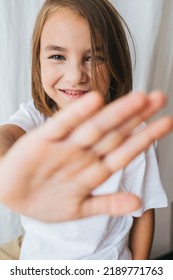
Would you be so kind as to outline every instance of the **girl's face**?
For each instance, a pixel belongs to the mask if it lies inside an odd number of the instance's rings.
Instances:
[[[58,108],[63,108],[76,99],[81,97],[82,95],[94,90],[92,83],[91,72],[91,44],[89,28],[84,18],[66,8],[61,8],[48,18],[43,28],[41,39],[40,54],[41,76],[43,87],[48,96],[54,100],[58,106]],[[101,47],[98,41],[96,57],[97,61],[97,66],[102,73],[98,75],[100,81],[98,81],[106,96],[109,90],[110,80],[106,64],[106,59],[101,51]]]

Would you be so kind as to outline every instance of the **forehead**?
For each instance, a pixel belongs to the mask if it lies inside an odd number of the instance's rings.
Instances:
[[[78,47],[86,45],[87,49],[91,44],[90,28],[88,23],[83,16],[67,8],[64,8],[60,7],[48,17],[44,24],[41,36],[41,44],[44,45],[48,43],[60,44],[61,43],[73,44],[78,45]],[[98,40],[99,36],[97,36],[96,40],[97,45],[98,44],[100,40]]]
[[[72,38],[73,40],[77,38],[75,37],[79,37],[84,40],[86,36],[90,38],[90,34],[89,27],[86,21],[83,17],[67,8],[59,8],[59,9],[48,17],[43,27],[42,33],[41,37],[43,37],[43,39],[50,39],[55,37],[55,36],[59,37],[60,40],[62,36],[63,37],[66,37],[70,39]]]

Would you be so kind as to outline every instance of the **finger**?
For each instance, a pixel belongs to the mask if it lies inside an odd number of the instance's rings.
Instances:
[[[40,130],[40,134],[47,138],[55,140],[64,138],[65,137],[74,129],[80,124],[97,112],[102,106],[103,104],[103,99],[98,93],[94,92],[90,92],[85,95],[74,102],[61,111],[58,111]]]
[[[109,153],[108,155],[101,159],[101,158],[96,161],[90,166],[78,174],[75,179],[74,184],[79,185],[85,184],[85,188],[86,192],[92,191],[96,187],[102,183],[110,177],[114,173],[128,165],[130,162],[132,160],[145,149],[147,149],[155,140],[160,138],[170,132],[173,128],[173,118],[169,117],[163,117],[157,121],[152,123],[147,127],[134,136],[130,136],[122,145]]]
[[[166,96],[161,92],[159,91],[154,91],[148,95],[148,103],[146,107],[138,113],[131,118],[130,117],[129,122],[127,122],[122,126],[120,128],[120,132],[121,130],[129,132],[136,127],[141,123],[145,121],[161,110],[166,104],[167,100]]]
[[[136,196],[130,193],[122,193],[118,192],[118,193],[108,195],[98,196],[93,197],[93,196],[89,197],[83,204],[81,210],[81,218],[87,217],[90,216],[102,214],[106,214],[112,216],[120,216],[126,214],[128,214],[138,209],[141,205],[141,200]]]
[[[112,150],[119,146],[129,135],[137,126],[153,115],[157,112],[165,105],[166,101],[166,97],[161,93],[157,91],[153,92],[150,97],[149,95],[148,103],[147,107],[146,107],[135,115],[130,118],[123,125],[119,126],[116,130],[111,132],[103,137],[100,141],[93,146],[93,151],[100,156],[104,156]]]
[[[125,96],[107,106],[96,115],[92,117],[92,121],[89,120],[71,134],[70,139],[73,143],[75,143],[80,146],[85,147],[92,145],[98,141],[102,136],[112,129],[123,124],[126,121],[138,113],[146,107],[148,102],[148,97],[143,94],[137,94],[135,95],[131,95]]]
[[[73,178],[72,182],[70,182],[71,188],[75,189],[81,188],[81,192],[83,195],[84,196],[88,196],[88,194],[105,181],[114,173],[111,168],[107,165],[105,163],[102,159],[98,159],[96,160],[86,168],[82,170]],[[82,189],[81,187],[82,185]]]
[[[173,130],[173,118],[166,116],[162,118],[152,123],[151,123],[144,129],[135,135],[131,136],[119,147],[106,156],[104,160],[106,165],[108,169],[111,169],[113,173],[114,172],[124,167],[139,154],[144,150],[148,148],[152,143],[169,133],[169,132]]]
[[[115,131],[112,131],[110,132],[106,135],[94,145],[93,145],[92,149],[94,153],[98,155],[99,157],[103,157],[104,156],[110,152],[115,149],[124,142],[127,137],[128,137],[129,131],[122,131],[124,130],[119,131],[117,128]]]
[[[61,185],[67,183],[67,185],[70,180],[70,185],[71,185],[70,189],[72,189],[72,186],[81,185],[86,185],[85,182],[85,176],[90,179],[92,175],[88,169],[90,167],[94,165],[99,160],[97,155],[91,151],[90,150],[86,151],[81,151],[83,150],[78,149],[75,154],[71,157],[67,159],[67,162],[63,162],[59,167],[59,160],[57,164],[58,168],[56,168],[52,169],[54,170],[49,171],[49,184],[52,185],[57,185],[57,181],[59,185]],[[88,170],[86,175],[86,171],[84,176],[80,173],[85,171],[84,170]],[[80,178],[80,184],[79,181],[75,178],[79,176]],[[87,192],[89,192],[91,188],[87,188]],[[95,181],[95,173],[94,176],[92,180],[94,179]]]

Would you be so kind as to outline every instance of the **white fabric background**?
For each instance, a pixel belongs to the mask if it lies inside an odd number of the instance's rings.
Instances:
[[[111,0],[125,19],[129,26],[135,42],[136,48],[137,60],[136,67],[134,71],[134,89],[145,90],[151,90],[157,88],[163,89],[167,93],[169,100],[168,105],[163,113],[172,113],[173,99],[172,93],[173,87],[173,81],[172,77],[173,71],[173,1],[169,0]],[[0,94],[1,98],[0,107],[0,122],[7,120],[10,115],[15,112],[21,102],[26,101],[30,99],[30,42],[34,21],[39,8],[45,0],[0,0]],[[168,209],[160,210],[156,212],[156,231],[152,255],[154,257],[166,253],[171,249],[172,243],[171,237],[172,224],[171,207],[173,200],[173,186],[172,188],[173,176],[172,168],[173,162],[172,158],[173,152],[173,148],[172,144],[173,136],[171,134],[159,143],[159,148],[160,168],[162,179],[168,195],[170,205]],[[17,215],[16,215],[1,205],[0,208],[0,244],[16,236],[21,232],[20,221]]]
[[[9,116],[17,109],[19,104],[30,99],[30,63],[31,59],[30,52],[30,43],[33,27],[38,10],[43,2],[43,0],[0,0],[0,95],[1,99],[0,106],[0,123],[8,119]],[[2,205],[0,205],[0,243],[2,243],[12,239],[19,235],[22,231],[19,217]]]
[[[147,91],[159,88],[166,92],[168,99],[168,105],[160,114],[173,114],[173,97],[172,93],[173,89],[173,12],[173,1],[169,0],[164,1],[164,0],[113,0],[112,2],[115,4],[120,13],[124,18],[129,26],[136,45],[136,50],[137,60],[136,67],[134,71],[134,89],[143,90],[147,90]],[[169,202],[169,207],[166,209],[156,210],[156,226],[155,235],[152,253],[152,257],[161,255],[173,249],[173,197],[173,174],[172,170],[173,162],[173,133],[159,142],[159,161],[161,177],[167,193]]]

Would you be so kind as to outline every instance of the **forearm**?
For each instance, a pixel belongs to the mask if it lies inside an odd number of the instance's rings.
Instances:
[[[9,188],[4,184],[4,180],[10,176],[13,171],[13,168],[10,169],[11,163],[10,161],[4,169],[4,162],[6,162],[6,154],[7,152],[20,137],[24,134],[25,134],[25,131],[19,127],[15,125],[11,125],[6,124],[8,125],[1,125],[0,128],[0,176],[1,180],[0,189],[0,202],[2,203],[6,203],[6,198],[5,200],[6,194],[10,193],[9,190]],[[13,161],[14,165],[15,167],[15,161]]]
[[[142,216],[138,218],[134,218],[134,222],[130,233],[129,243],[129,247],[131,251],[133,260],[144,260],[149,259],[151,250],[154,232],[154,210],[152,209],[148,209]]]
[[[0,157],[2,157],[14,143],[15,142],[13,138],[5,132],[3,133],[1,133],[0,136]]]
[[[20,128],[14,125],[3,125],[1,126],[0,127],[0,157],[2,157],[11,147],[16,141],[18,138],[22,136],[25,132]]]

